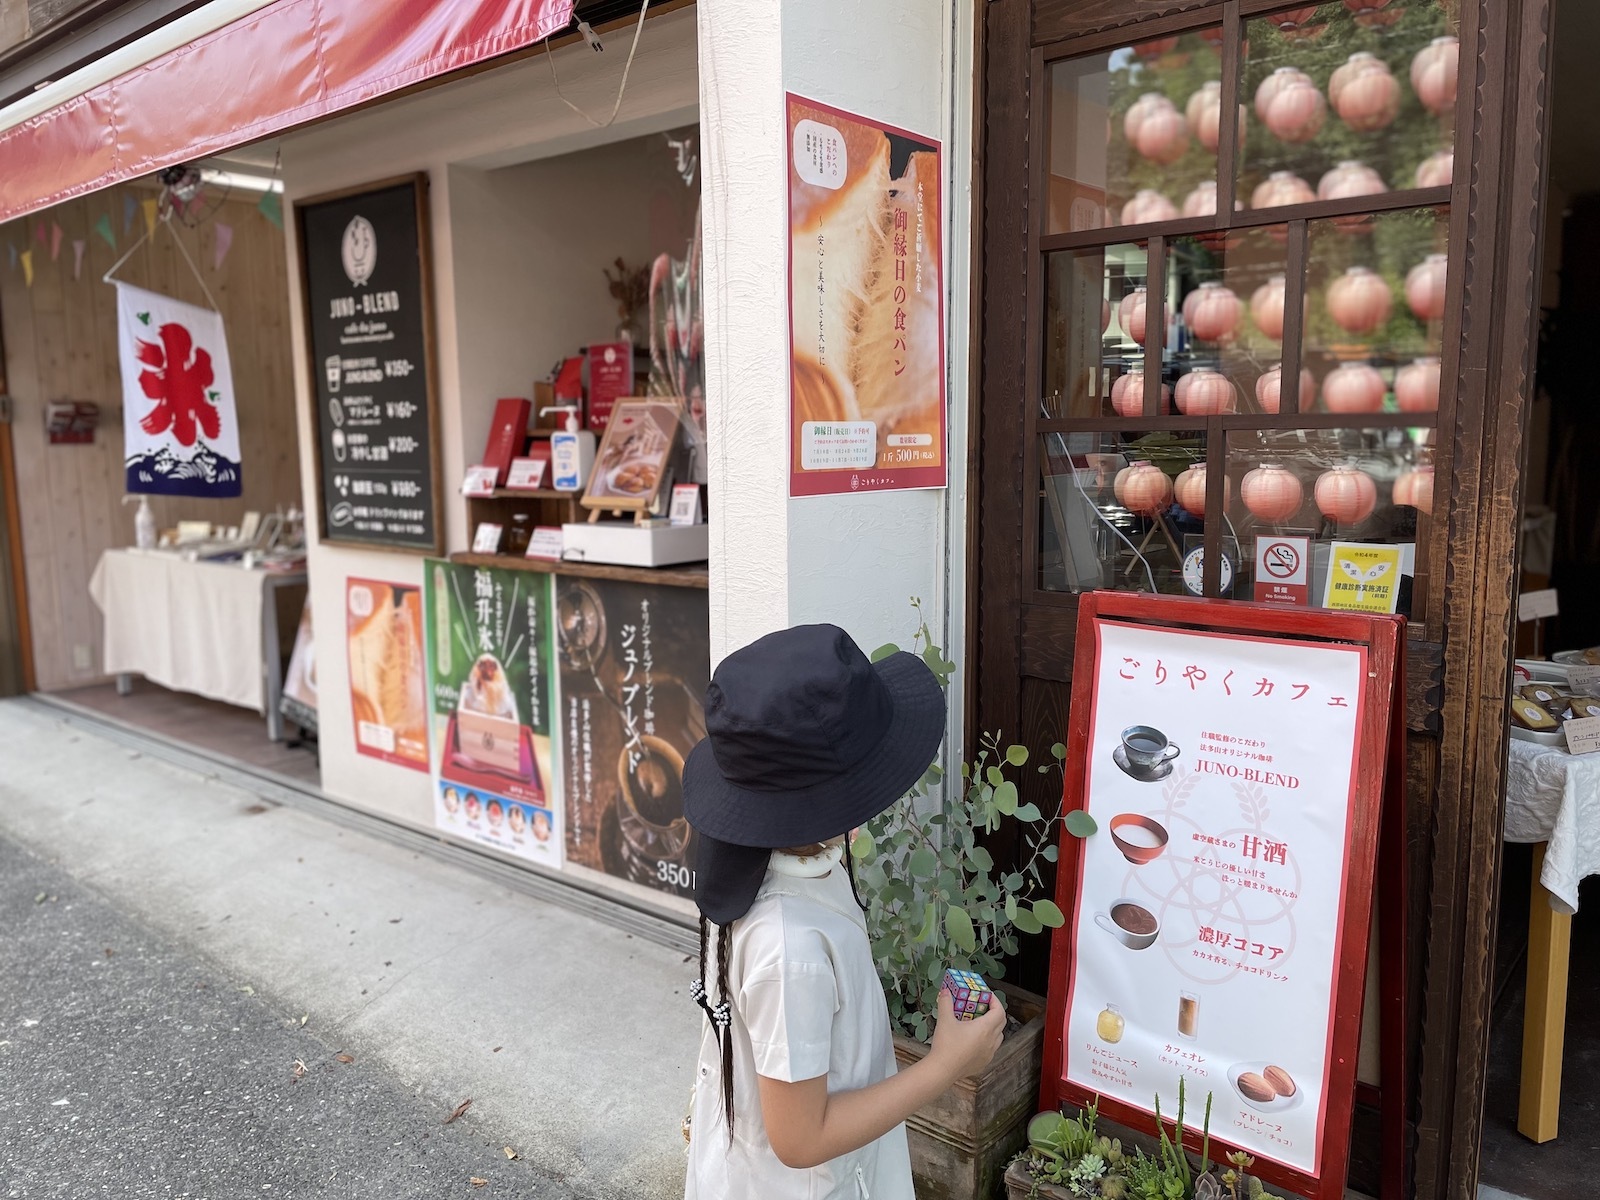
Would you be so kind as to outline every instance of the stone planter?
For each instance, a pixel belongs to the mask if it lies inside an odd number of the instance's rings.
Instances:
[[[1004,1177],[1006,1200],[1075,1200],[1067,1189],[1049,1182],[1035,1179],[1022,1163],[1014,1163],[1007,1170]]]
[[[917,1111],[907,1121],[912,1168],[919,1200],[995,1200],[1008,1162],[1025,1143],[1027,1123],[1035,1111],[1042,1063],[1045,999],[1029,992],[1000,985],[1009,1014],[1021,1021],[1023,1027],[1007,1037],[989,1068],[981,1075],[961,1081],[937,1101]],[[929,1049],[923,1044],[897,1035],[895,1042],[897,1060],[903,1068],[919,1061]]]

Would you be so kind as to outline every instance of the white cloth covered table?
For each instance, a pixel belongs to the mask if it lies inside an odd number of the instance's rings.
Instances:
[[[1552,907],[1569,915],[1577,911],[1580,881],[1590,874],[1600,874],[1600,753],[1574,756],[1561,747],[1545,746],[1512,737],[1509,754],[1504,839],[1511,842],[1547,843],[1539,881],[1552,898]]]
[[[264,608],[275,601],[275,585],[289,581],[260,570],[246,570],[238,565],[192,562],[172,553],[115,550],[104,552],[90,582],[90,594],[104,615],[104,671],[114,675],[140,674],[159,685],[265,713],[269,699],[264,667]]]

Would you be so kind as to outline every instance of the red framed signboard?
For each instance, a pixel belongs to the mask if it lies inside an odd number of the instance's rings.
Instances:
[[[790,387],[790,495],[794,497],[855,492],[946,487],[947,482],[942,215],[942,149],[940,141],[788,93],[786,97],[789,195]]]
[[[1063,835],[1056,901],[1068,920],[1053,938],[1041,1108],[1097,1102],[1103,1117],[1135,1129],[1153,1129],[1156,1098],[1167,1121],[1176,1111],[1180,1077],[1188,1094],[1186,1139],[1197,1145],[1209,1092],[1212,1147],[1248,1152],[1263,1180],[1309,1197],[1342,1197],[1346,1176],[1377,863],[1384,844],[1386,932],[1379,939],[1385,976],[1402,970],[1399,809],[1391,794],[1390,747],[1401,734],[1403,620],[1394,617],[1318,612],[1222,601],[1093,592],[1080,600],[1064,807],[1091,815],[1096,830],[1084,839]],[[1401,1165],[1403,980],[1386,981],[1382,1015],[1385,1194]]]

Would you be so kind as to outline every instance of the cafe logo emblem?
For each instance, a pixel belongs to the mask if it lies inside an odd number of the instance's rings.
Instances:
[[[366,217],[358,215],[351,219],[343,234],[341,244],[341,260],[344,271],[353,285],[359,287],[365,285],[373,274],[376,260],[376,236],[374,228]]]

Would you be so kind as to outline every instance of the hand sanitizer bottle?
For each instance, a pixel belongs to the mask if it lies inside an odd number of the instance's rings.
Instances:
[[[156,547],[157,537],[155,520],[146,495],[137,496],[138,504],[135,517],[135,546],[141,550],[151,550]],[[124,505],[134,501],[136,497],[129,495],[123,498]]]
[[[577,406],[554,406],[541,409],[541,415],[552,412],[564,412],[568,414],[564,430],[551,434],[551,453],[552,487],[556,491],[573,492],[582,490],[587,481],[594,462],[596,443],[594,433],[580,429]]]

